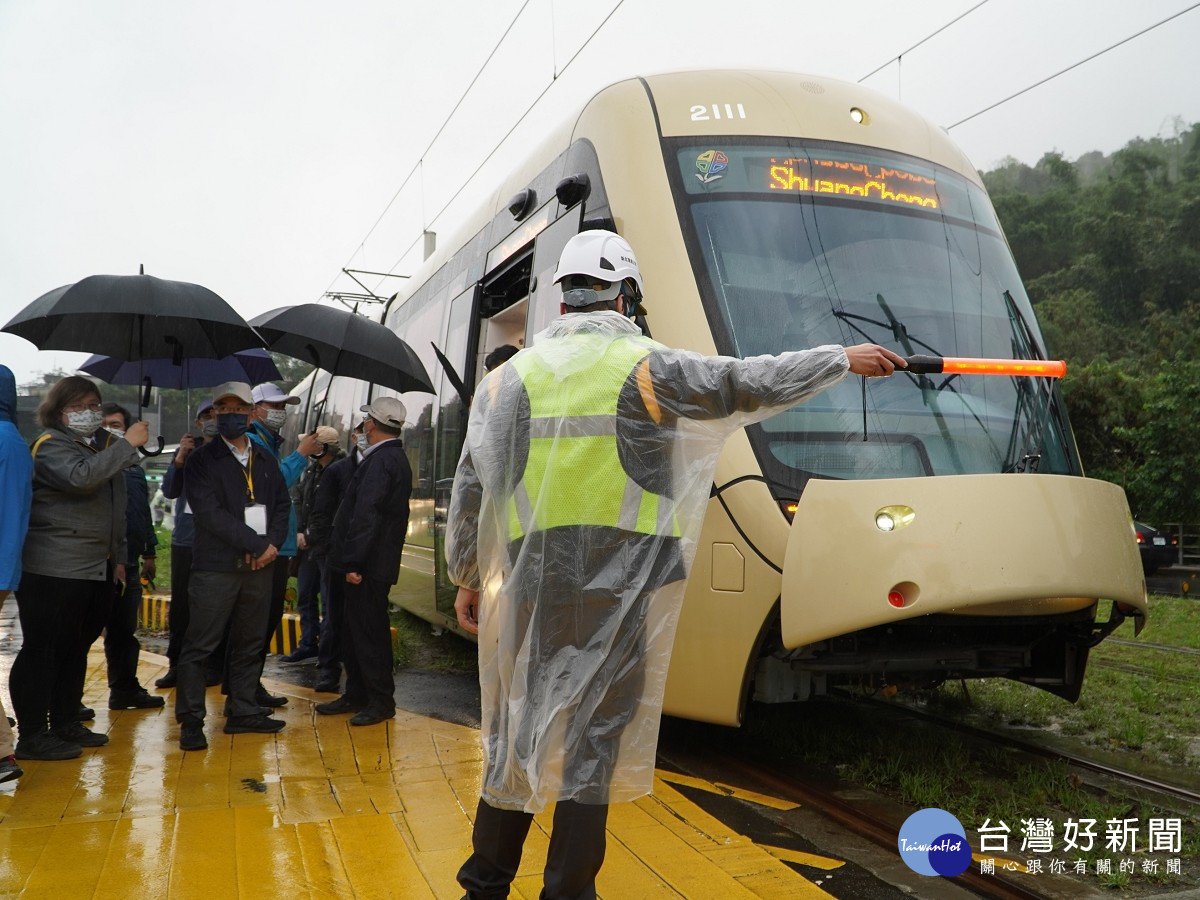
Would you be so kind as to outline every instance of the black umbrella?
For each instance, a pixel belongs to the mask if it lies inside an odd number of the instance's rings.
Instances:
[[[258,348],[241,351],[219,359],[186,357],[178,363],[169,358],[151,359],[132,362],[101,355],[92,355],[79,366],[79,370],[114,385],[142,384],[146,377],[160,388],[184,389],[210,387],[229,381],[239,381],[254,384],[281,379],[281,374],[266,350]]]
[[[180,364],[186,357],[219,358],[253,347],[262,347],[263,340],[219,295],[202,286],[140,274],[132,276],[96,275],[48,292],[29,304],[0,330],[26,338],[38,348],[97,353],[132,362],[167,357]],[[139,398],[139,414],[147,398]],[[147,396],[151,382],[143,377],[147,390]],[[164,441],[159,437],[160,452]]]
[[[4,326],[2,330],[25,338],[39,348],[91,352],[130,361],[169,357],[179,362],[188,357],[219,358],[253,347],[263,347],[263,340],[219,295],[202,286],[140,274],[129,276],[95,275],[48,292],[31,303]]]
[[[336,376],[346,376],[374,383],[400,392],[417,391],[435,393],[432,384],[421,361],[411,347],[387,327],[352,312],[318,304],[302,304],[273,310],[253,318],[250,323],[263,337],[270,349],[310,363]]]

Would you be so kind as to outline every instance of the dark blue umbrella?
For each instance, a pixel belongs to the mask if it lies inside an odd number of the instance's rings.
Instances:
[[[219,359],[185,357],[177,363],[171,358],[161,358],[136,361],[124,361],[113,357],[98,355],[91,356],[78,368],[82,371],[113,385],[141,385],[147,377],[158,388],[184,389],[210,387],[230,381],[246,382],[253,385],[281,379],[281,374],[266,350],[256,348],[238,352]]]

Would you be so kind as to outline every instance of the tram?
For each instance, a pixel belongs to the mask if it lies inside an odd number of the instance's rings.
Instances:
[[[470,401],[485,356],[497,345],[529,345],[560,309],[552,273],[564,242],[584,228],[610,227],[636,248],[646,290],[644,329],[666,345],[741,357],[833,343],[872,341],[904,355],[1038,359],[1048,355],[1034,313],[979,175],[944,131],[895,101],[856,85],[794,73],[697,70],[629,79],[602,89],[501,184],[460,236],[431,255],[387,306],[381,319],[419,353],[438,392],[401,394],[410,416],[402,436],[415,474],[409,533],[393,602],[443,629],[458,631],[443,553],[445,515]],[[678,628],[664,702],[667,714],[728,725],[740,724],[748,701],[803,701],[844,683],[902,688],[968,677],[1007,677],[1077,700],[1090,648],[1126,617],[1146,618],[1146,593],[1127,503],[1120,487],[1084,477],[1062,397],[1053,379],[898,374],[885,380],[856,378],[730,438],[720,458]],[[390,391],[317,372],[312,385],[317,421],[347,431],[367,398]]]

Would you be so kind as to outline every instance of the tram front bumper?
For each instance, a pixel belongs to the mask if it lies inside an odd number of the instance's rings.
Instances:
[[[810,480],[799,502],[787,544],[780,600],[783,644],[791,649],[875,626],[934,613],[991,617],[1053,615],[1094,607],[1103,599],[1120,603],[1126,615],[1145,617],[1148,601],[1130,514],[1123,490],[1109,483],[1075,476],[1004,474],[851,481]]]

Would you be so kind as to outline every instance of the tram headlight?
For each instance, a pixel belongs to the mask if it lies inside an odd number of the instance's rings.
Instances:
[[[875,525],[881,531],[886,533],[894,531],[904,527],[911,523],[915,517],[915,511],[910,507],[902,505],[893,505],[879,509],[875,515]]]

